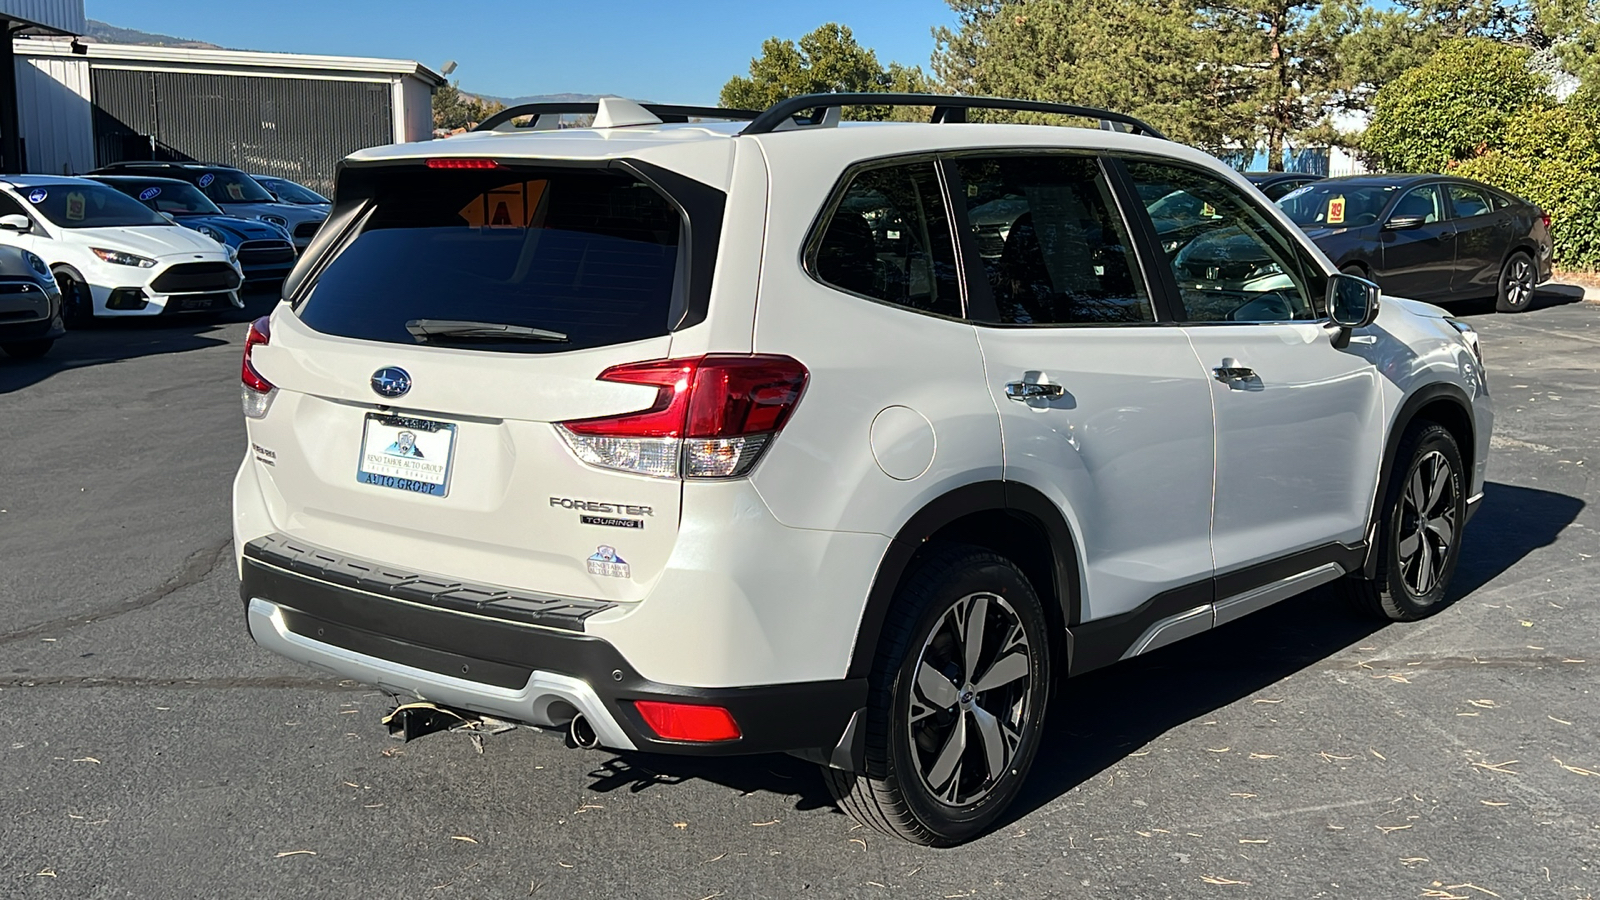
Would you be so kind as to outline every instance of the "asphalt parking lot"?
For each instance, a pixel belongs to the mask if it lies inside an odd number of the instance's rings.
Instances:
[[[400,746],[379,725],[387,698],[256,650],[245,632],[230,551],[228,484],[244,448],[237,375],[245,320],[272,303],[264,296],[230,321],[75,331],[41,362],[0,364],[0,897],[126,898],[247,897],[733,897],[1500,898],[1587,899],[1600,892],[1600,536],[1592,471],[1600,467],[1600,305],[1557,287],[1523,316],[1475,312],[1497,397],[1497,428],[1484,507],[1467,531],[1451,607],[1423,623],[1379,627],[1346,611],[1325,588],[1182,644],[1072,682],[1050,713],[1047,741],[1016,810],[994,833],[958,850],[923,850],[867,832],[836,811],[813,767],[785,756],[704,762],[567,749],[558,737],[526,730],[486,738],[481,754],[465,734],[439,734]]]

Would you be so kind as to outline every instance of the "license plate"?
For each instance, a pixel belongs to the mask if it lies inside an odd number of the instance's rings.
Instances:
[[[448,488],[456,431],[456,424],[400,416],[370,413],[365,418],[361,455],[357,475],[357,482],[435,496],[445,496]]]

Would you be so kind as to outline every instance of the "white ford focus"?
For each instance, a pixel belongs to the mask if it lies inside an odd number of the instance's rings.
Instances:
[[[197,232],[180,226],[127,195],[95,181],[74,177],[0,175],[0,243],[31,251],[46,260],[62,292],[62,316],[69,324],[95,317],[133,317],[212,311],[242,304],[236,293],[243,277],[232,250]]]
[[[363,150],[342,165],[333,213],[284,287],[284,302],[249,331],[241,370],[249,444],[234,486],[235,541],[248,629],[262,647],[406,698],[548,728],[566,728],[577,745],[704,755],[785,751],[820,763],[842,807],[874,827],[921,843],[959,843],[994,823],[1028,775],[1058,681],[1145,653],[1330,583],[1375,616],[1409,621],[1444,607],[1465,524],[1481,498],[1493,414],[1475,333],[1436,307],[1391,297],[1337,268],[1237,173],[1123,115],[1027,101],[876,94],[804,96],[759,113],[599,102],[592,128],[547,128],[573,105],[518,107],[458,139]],[[1116,130],[964,123],[974,106],[1098,117]],[[932,123],[840,123],[839,107],[846,103],[933,107]],[[1152,203],[1181,191],[1215,214],[1169,222]]]

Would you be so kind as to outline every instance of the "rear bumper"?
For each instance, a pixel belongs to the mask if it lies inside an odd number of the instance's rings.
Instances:
[[[545,616],[545,625],[522,609],[514,615],[488,611],[494,601],[483,601],[476,613],[458,590],[436,591],[438,601],[399,598],[387,590],[357,587],[294,571],[253,540],[241,559],[241,593],[250,632],[257,643],[288,658],[401,695],[544,727],[565,727],[579,712],[588,719],[606,748],[712,756],[792,751],[849,768],[855,756],[853,717],[867,703],[864,679],[725,688],[694,688],[656,683],[642,677],[612,644],[583,630],[586,616]],[[645,723],[633,704],[636,699],[709,704],[726,708],[740,727],[741,738],[713,743],[662,741]],[[342,558],[340,571],[350,572],[361,563]]]
[[[0,342],[9,342],[30,340],[59,338],[66,332],[58,314],[48,317],[25,322],[0,322]]]

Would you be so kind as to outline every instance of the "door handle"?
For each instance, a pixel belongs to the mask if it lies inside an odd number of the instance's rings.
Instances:
[[[1058,398],[1064,395],[1065,391],[1064,387],[1058,384],[1014,381],[1005,384],[1005,393],[1009,399],[1020,402],[1037,399],[1049,399]]]
[[[1220,382],[1229,383],[1248,381],[1256,377],[1255,372],[1250,368],[1237,365],[1233,360],[1225,360],[1225,365],[1213,368],[1214,377]]]
[[[1445,240],[1454,239],[1458,233],[1454,231],[1449,231],[1441,233],[1440,237]]]

